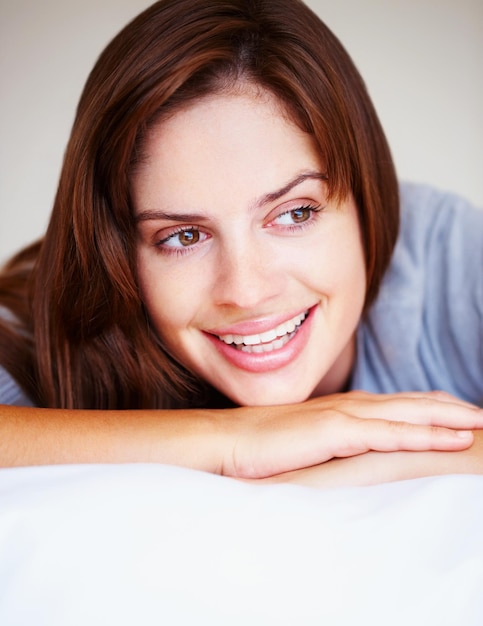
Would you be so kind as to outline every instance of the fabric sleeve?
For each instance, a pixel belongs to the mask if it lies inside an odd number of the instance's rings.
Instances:
[[[0,364],[0,404],[23,406],[32,406],[34,405],[11,375]]]

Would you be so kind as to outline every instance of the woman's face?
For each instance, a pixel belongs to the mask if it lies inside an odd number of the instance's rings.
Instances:
[[[142,295],[153,324],[170,352],[188,368],[240,405],[262,405],[300,402],[313,395],[339,391],[344,386],[353,365],[355,345],[354,335],[363,306],[366,288],[364,257],[356,208],[351,197],[339,204],[327,200],[325,169],[311,137],[292,124],[272,96],[247,92],[207,97],[156,126],[146,140],[146,159],[138,166],[133,179],[133,197],[138,231],[137,268]]]

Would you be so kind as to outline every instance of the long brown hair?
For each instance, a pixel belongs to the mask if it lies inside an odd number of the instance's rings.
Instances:
[[[143,136],[155,122],[188,102],[234,85],[240,80],[249,81],[276,95],[299,126],[314,136],[326,163],[330,194],[342,198],[353,192],[359,210],[366,256],[367,286],[366,308],[373,301],[392,252],[398,230],[398,193],[395,173],[384,134],[360,76],[339,41],[308,7],[298,0],[160,0],[134,19],[104,50],[89,77],[81,97],[66,154],[50,223],[41,247],[32,249],[22,260],[37,258],[30,280],[31,297],[28,316],[25,312],[27,282],[22,274],[23,305],[3,299],[23,323],[23,332],[16,335],[17,365],[2,360],[39,405],[55,407],[120,408],[188,406],[205,402],[198,383],[168,354],[150,324],[135,279],[135,233],[130,200],[130,174],[142,149]],[[34,364],[22,374],[18,364],[30,362]]]

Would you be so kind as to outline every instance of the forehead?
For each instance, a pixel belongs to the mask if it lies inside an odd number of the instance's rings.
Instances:
[[[323,170],[318,150],[312,137],[300,129],[289,117],[285,108],[271,94],[257,90],[207,96],[197,102],[178,111],[168,118],[159,122],[148,133],[144,146],[142,162],[138,164],[133,177],[133,187],[134,195],[154,193],[173,194],[180,198],[195,192],[201,202],[201,196],[209,197],[214,190],[230,193],[258,195],[279,187],[280,183],[290,179],[300,171],[311,169]]]

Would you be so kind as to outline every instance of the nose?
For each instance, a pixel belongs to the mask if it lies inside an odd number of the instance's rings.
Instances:
[[[232,306],[244,309],[254,309],[276,297],[283,291],[285,278],[275,255],[261,245],[257,246],[253,244],[237,244],[221,249],[217,261],[216,279],[212,291],[217,305]]]

